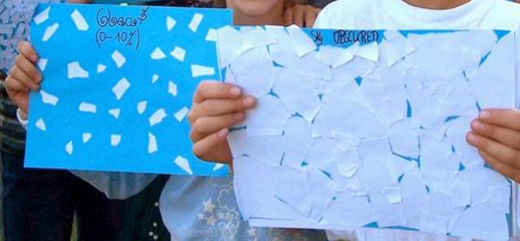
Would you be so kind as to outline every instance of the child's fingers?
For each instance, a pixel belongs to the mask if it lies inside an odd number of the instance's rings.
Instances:
[[[520,132],[512,129],[506,128],[499,126],[488,124],[482,122],[477,120],[476,120],[471,123],[471,127],[474,132],[478,134],[494,140],[498,142],[506,145],[512,148],[520,151]]]
[[[199,84],[192,100],[196,103],[200,103],[208,99],[236,99],[240,97],[242,93],[241,89],[237,87],[230,84],[220,82],[212,81],[204,81]]]
[[[39,57],[38,56],[36,52],[30,43],[25,41],[23,41],[19,43],[18,47],[18,51],[33,63],[35,63],[37,62]]]
[[[241,112],[233,113],[220,116],[203,117],[197,120],[192,126],[191,139],[198,139],[201,137],[209,135],[225,128],[229,128],[241,122],[245,119],[245,113]]]
[[[482,151],[479,151],[479,153],[485,161],[497,171],[507,177],[508,177],[517,183],[520,183],[520,170],[517,169],[501,162],[487,153]]]
[[[313,7],[309,6],[307,6],[308,10],[306,11],[305,18],[305,27],[310,28],[312,28],[314,25],[317,15],[317,14]]]
[[[514,149],[493,140],[477,134],[473,132],[469,132],[467,136],[467,140],[469,144],[475,147],[481,151],[486,153],[494,158],[498,160],[502,163],[515,168],[520,168],[520,152]]]
[[[192,124],[198,119],[203,117],[212,116],[219,116],[225,114],[233,113],[238,112],[242,112],[253,108],[256,104],[256,100],[252,97],[246,97],[236,100],[231,100],[215,99],[207,100],[201,103],[194,106],[188,117],[188,118]]]
[[[29,92],[29,89],[21,82],[13,78],[12,75],[10,75],[6,78],[5,83],[7,92],[11,94],[11,93],[20,92]]]
[[[479,120],[485,123],[502,126],[508,128],[520,131],[520,110],[511,110],[489,109],[482,111],[479,115]]]
[[[297,5],[294,10],[295,12],[293,16],[293,23],[300,27],[304,27],[304,19],[305,11],[301,8],[304,8],[298,5]]]
[[[33,63],[29,61],[26,57],[22,55],[18,55],[16,58],[15,62],[17,67],[29,76],[30,76],[33,81],[37,84],[41,82],[42,78],[42,77],[39,71]]]
[[[39,85],[38,85],[32,81],[31,77],[29,76],[17,66],[14,66],[11,71],[10,75],[12,78],[12,80],[23,84],[26,88],[27,93],[29,90],[35,90],[35,91],[39,89]]]
[[[289,9],[285,10],[284,14],[283,19],[285,25],[291,25],[293,22],[293,13],[294,15],[293,11],[294,7],[290,8],[287,8]]]
[[[226,128],[210,135],[205,138],[194,143],[193,148],[193,152],[195,156],[202,159],[216,147],[225,141],[230,131]]]

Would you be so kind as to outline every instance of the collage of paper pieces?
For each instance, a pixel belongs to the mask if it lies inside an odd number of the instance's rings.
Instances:
[[[41,92],[31,95],[31,113],[29,123],[26,162],[26,167],[169,174],[213,176],[228,176],[228,168],[221,164],[214,164],[201,161],[194,157],[189,137],[189,124],[186,116],[189,111],[194,91],[200,81],[208,79],[220,80],[216,47],[216,29],[231,24],[231,11],[207,9],[135,6],[43,4],[37,8],[31,27],[32,42],[41,58],[38,64],[44,75]]]
[[[241,86],[247,94],[258,98],[258,107],[249,113],[246,121],[235,128],[228,139],[234,158],[234,183],[238,203],[242,214],[252,226],[325,229],[345,229],[352,227],[404,228],[437,234],[477,238],[487,240],[508,240],[511,184],[506,179],[486,166],[474,148],[464,141],[472,119],[478,116],[479,109],[492,107],[515,108],[515,78],[514,33],[494,31],[450,31],[443,32],[355,31],[311,30],[307,34],[297,27],[269,27],[246,27],[239,30],[229,27],[219,30],[219,58],[225,73],[225,81]],[[371,36],[371,42],[333,45],[341,41],[341,36]],[[311,36],[323,36],[323,45],[317,47]]]
[[[327,229],[344,229],[360,227],[414,230],[443,235],[505,241],[509,237],[511,182],[487,166],[475,150],[464,141],[471,122],[481,109],[493,107],[513,108],[515,104],[515,77],[514,34],[506,31],[481,30],[469,31],[364,31],[301,29],[297,27],[231,27],[231,12],[222,10],[92,5],[39,5],[32,23],[32,40],[42,59],[38,64],[44,75],[42,90],[31,95],[26,167],[211,176],[227,176],[227,166],[200,161],[192,155],[186,116],[190,109],[192,95],[199,81],[213,79],[235,84],[258,99],[258,107],[249,112],[245,122],[233,128],[228,139],[234,158],[234,186],[241,214],[252,226]]]

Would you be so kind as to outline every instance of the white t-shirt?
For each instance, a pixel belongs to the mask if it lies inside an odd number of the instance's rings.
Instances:
[[[432,10],[415,7],[401,0],[340,0],[328,5],[320,14],[314,28],[333,29],[350,29],[354,30],[369,29],[397,29],[401,30],[418,29],[494,29],[518,31],[520,24],[520,5],[502,0],[473,0],[459,7],[447,10]],[[396,230],[361,229],[347,231],[328,231],[328,237],[332,240],[344,239],[350,240],[459,240],[455,238],[448,238],[416,232]],[[513,196],[518,197],[518,186],[514,185]],[[517,202],[518,198],[514,199],[514,212],[518,214]],[[519,229],[520,225],[516,222],[514,233]],[[520,66],[517,66],[517,76],[520,77]],[[517,53],[517,63],[520,63],[520,54]],[[515,50],[520,53],[520,47]],[[519,89],[517,84],[517,94]],[[516,103],[520,103],[519,98]]]

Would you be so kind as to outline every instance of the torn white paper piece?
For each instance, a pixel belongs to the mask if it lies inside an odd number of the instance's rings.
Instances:
[[[76,62],[72,62],[67,65],[67,75],[69,79],[78,78],[89,78],[89,73],[81,67],[79,62],[75,61]]]
[[[193,32],[197,32],[197,30],[199,26],[202,21],[204,16],[202,14],[196,13],[193,17],[191,21],[188,26]]]
[[[148,153],[151,154],[157,152],[158,148],[157,146],[157,142],[156,138],[152,133],[148,133]]]
[[[65,147],[65,151],[70,155],[72,155],[74,147],[73,149],[73,142],[71,141],[67,143]]]
[[[97,67],[97,73],[99,74],[105,71],[107,67],[106,66],[102,64],[98,64]]]
[[[275,77],[274,84],[272,91],[277,94],[290,110],[303,116],[307,121],[312,122],[320,109],[321,103],[319,96],[316,95],[316,83],[320,80],[318,80],[304,76],[299,76],[295,73],[293,73],[284,68],[275,68]],[[258,80],[259,83],[262,80]]]
[[[48,7],[44,10],[36,15],[33,19],[37,26],[44,22],[49,18],[49,13],[51,9],[50,5],[49,7]]]
[[[384,33],[385,37],[386,43],[381,45],[384,46],[386,58],[387,66],[393,66],[397,62],[403,58],[409,55],[415,51],[415,49],[402,34],[397,31],[387,31]]]
[[[161,122],[167,116],[165,110],[163,109],[159,109],[150,116],[149,121],[150,126],[153,126]]]
[[[176,20],[169,16],[167,16],[166,21],[166,26],[168,31],[171,31],[174,27],[176,24]]]
[[[161,77],[159,75],[155,74],[153,74],[152,79],[152,83],[158,82],[156,81]]]
[[[233,77],[242,81],[236,83],[241,86],[245,94],[254,96],[258,98],[264,96],[269,93],[273,86],[274,77],[274,68],[268,52],[265,47],[257,47],[259,48],[252,49],[243,54],[232,64],[229,72],[238,75]]]
[[[301,28],[295,25],[292,25],[286,28],[286,29],[290,37],[294,47],[298,56],[298,57],[302,57],[315,50],[316,50],[317,46],[316,45],[308,35],[303,32]]]
[[[50,104],[51,105],[56,106],[59,100],[59,98],[42,90],[40,90],[40,93],[42,97],[42,102],[46,104]]]
[[[209,29],[205,39],[207,41],[215,42],[217,41],[218,35],[217,30],[213,29]]]
[[[79,106],[79,111],[84,112],[91,113],[95,113],[97,112],[97,108],[96,105],[90,103],[82,102]]]
[[[176,97],[178,93],[177,86],[176,84],[171,81],[169,81],[168,88],[168,94],[169,92],[172,96]]]
[[[121,135],[114,134],[110,136],[110,138],[111,146],[115,147],[119,145],[121,141]]]
[[[47,42],[58,29],[59,28],[59,24],[58,23],[54,23],[54,24],[46,28],[46,29],[42,38],[42,42]]]
[[[375,42],[371,42],[371,43],[363,45],[360,45],[355,54],[357,56],[364,58],[373,62],[378,62],[379,60],[379,51],[378,44]]]
[[[120,68],[126,63],[126,59],[120,52],[116,50],[116,52],[115,50],[111,56],[111,57],[116,64],[118,68]]]
[[[186,159],[180,156],[176,156],[178,157],[174,160],[174,163],[187,173],[191,175],[193,175],[193,173],[189,164],[189,161]]]
[[[186,52],[183,48],[176,46],[172,52],[169,54],[177,60],[181,62],[183,62],[185,58]]]
[[[109,114],[111,115],[116,119],[118,119],[121,111],[120,109],[111,109],[110,111],[109,109]]]
[[[127,79],[126,78],[122,78],[112,89],[112,91],[116,97],[117,100],[120,100],[125,93],[129,88],[131,86]]]
[[[262,97],[257,100],[257,107],[249,112],[247,117],[248,121],[247,130],[247,137],[259,136],[263,136],[280,135],[282,134],[287,122],[291,116],[292,113],[286,108],[283,103],[280,99],[270,95]]]
[[[217,44],[219,61],[220,67],[222,68],[226,67],[235,62],[237,58],[238,58],[245,52],[245,48],[243,46],[243,40],[241,35],[239,31],[234,28],[230,26],[226,26],[217,30],[218,40],[219,38],[219,43]]]
[[[189,109],[186,107],[184,107],[182,108],[174,114],[174,116],[177,120],[177,121],[181,122],[186,116],[189,112]]]
[[[47,67],[48,59],[42,58],[41,58],[39,59],[37,64],[39,68],[42,72],[45,71],[46,65]]]
[[[213,171],[217,171],[221,169],[226,165],[219,163],[218,164],[217,163],[213,169]]]
[[[270,45],[271,44],[276,43],[276,40],[269,35],[263,28],[259,26],[254,26],[256,27],[242,27],[240,30],[244,44],[244,49],[247,51],[254,48],[262,46]]]
[[[385,187],[382,191],[382,193],[380,194],[384,195],[390,204],[396,204],[401,202],[402,200],[401,193],[401,189],[398,187]]]
[[[41,117],[35,124],[35,126],[39,129],[43,131],[46,131],[46,126],[44,121]]]
[[[89,28],[89,26],[85,19],[80,12],[76,9],[71,15],[71,17],[78,30],[83,31],[87,31]]]
[[[215,75],[215,69],[212,67],[210,67],[198,65],[193,64],[192,66],[191,64],[191,69],[192,77],[195,78],[203,76],[210,76]]]
[[[90,142],[88,141],[92,138],[92,134],[90,133],[83,133],[82,135],[82,139],[83,143],[85,143]]]
[[[139,114],[143,114],[145,112],[147,105],[147,101],[142,101],[138,103],[137,108]]]
[[[154,60],[160,60],[166,58],[166,56],[164,52],[158,47],[152,52],[151,57]]]
[[[333,67],[334,68],[336,68],[350,61],[354,58],[354,56],[353,52],[348,49],[343,48],[339,47],[324,45],[325,46],[320,46],[320,51],[316,54],[316,58],[323,63],[324,63]]]

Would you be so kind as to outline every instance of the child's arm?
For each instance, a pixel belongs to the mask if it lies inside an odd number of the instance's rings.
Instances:
[[[473,121],[471,125],[472,131],[467,136],[467,142],[479,149],[480,154],[486,162],[490,164],[494,169],[518,183],[520,183],[520,111],[516,110],[496,110],[486,110],[482,112],[477,119]]]
[[[188,116],[191,126],[190,137],[193,143],[193,151],[196,156],[207,161],[225,163],[231,163],[232,159],[232,155],[226,138],[229,132],[229,128],[245,120],[245,112],[255,107],[255,98],[243,94],[241,89],[229,84],[211,81],[207,81],[200,83],[193,97],[193,102],[192,109]]]

